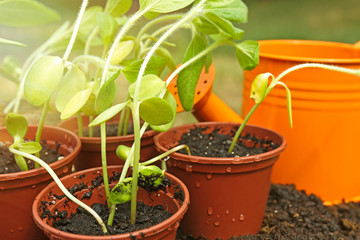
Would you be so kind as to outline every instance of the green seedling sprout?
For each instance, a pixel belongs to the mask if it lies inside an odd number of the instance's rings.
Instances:
[[[287,105],[290,127],[293,127],[292,115],[291,98],[291,93],[289,89],[286,84],[280,81],[284,77],[292,72],[306,68],[317,68],[330,70],[360,76],[360,69],[350,69],[331,65],[316,63],[305,63],[303,64],[296,65],[284,71],[275,78],[271,73],[267,73],[259,74],[253,81],[250,92],[250,97],[254,100],[255,104],[246,116],[236,133],[234,137],[228,152],[231,153],[237,141],[240,136],[242,131],[246,125],[251,116],[257,108],[270,92],[276,85],[280,85],[284,87],[286,91]],[[269,77],[272,80],[268,86],[268,81]]]
[[[77,204],[82,207],[92,215],[100,225],[104,233],[107,233],[107,229],[104,223],[98,214],[91,208],[84,203],[79,200],[70,193],[62,183],[50,166],[45,162],[32,154],[39,152],[41,149],[41,145],[36,142],[24,142],[23,139],[27,131],[28,127],[28,123],[25,117],[14,113],[8,113],[6,116],[6,127],[9,134],[13,137],[14,141],[9,147],[9,149],[14,155],[16,162],[20,168],[25,168],[21,170],[27,170],[27,165],[25,161],[25,157],[37,163],[46,170],[56,183],[60,189],[69,199]]]

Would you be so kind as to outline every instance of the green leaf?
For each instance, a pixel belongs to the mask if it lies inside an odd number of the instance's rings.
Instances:
[[[176,100],[172,94],[171,94],[169,90],[167,90],[163,99],[169,103],[172,108],[174,116],[177,115],[176,114],[177,108],[177,104]],[[173,120],[166,124],[162,125],[150,125],[151,128],[156,131],[163,132],[164,132],[170,129],[173,125],[175,121],[175,117],[173,119]]]
[[[139,71],[141,66],[143,62],[143,59],[139,60],[134,60],[132,61],[122,69],[122,72],[126,79],[131,83],[135,82],[138,76]],[[167,62],[164,58],[156,56],[152,56],[148,64],[144,74],[146,75],[149,74],[154,74],[158,76],[159,76],[165,67]]]
[[[131,194],[132,178],[126,178],[121,182],[119,182],[112,190],[109,199],[112,204],[121,204],[127,202],[131,200]]]
[[[178,92],[180,101],[184,109],[184,110],[188,111],[192,109],[194,102],[195,91],[197,83],[206,59],[204,56],[180,72],[178,76],[177,83]],[[192,39],[187,50],[183,61],[184,63],[202,51],[207,47],[207,42],[205,38],[201,35],[195,34]]]
[[[4,76],[6,78],[18,84],[20,80],[19,81],[19,77],[21,70],[20,64],[16,58],[10,55],[6,56],[5,56],[0,66],[0,74]]]
[[[14,154],[15,161],[17,165],[20,169],[22,171],[27,171],[28,169],[28,167],[25,160],[23,156],[16,154]]]
[[[112,55],[110,63],[114,65],[118,64],[128,56],[132,51],[134,47],[134,41],[130,40],[126,41],[123,41],[117,44],[113,55]]]
[[[63,120],[71,117],[81,110],[81,109],[85,104],[88,100],[92,92],[92,88],[88,88],[86,89],[81,91],[74,95],[66,105],[60,116]]]
[[[41,3],[36,1],[26,0],[4,0],[0,2],[0,24],[17,27],[33,26],[51,23],[60,20],[60,15],[54,10],[46,6]]]
[[[208,0],[205,5],[205,9],[210,12],[212,12],[218,15],[219,17],[232,21],[244,23],[247,22],[248,10],[246,5],[240,0],[227,0],[223,1],[213,0]]]
[[[263,73],[265,74],[260,74],[257,76],[256,76],[251,85],[250,94],[250,98],[253,99],[256,104],[259,103],[265,98],[267,89],[268,87],[268,81],[269,77],[273,77],[273,75],[269,73]]]
[[[96,95],[93,93],[91,93],[88,99],[84,105],[81,109],[81,110],[84,114],[89,116],[93,116],[97,115],[97,113],[95,109],[95,105]]]
[[[129,100],[125,102],[115,105],[104,111],[95,118],[89,125],[89,127],[92,127],[100,124],[105,122],[113,117],[117,114],[123,109],[125,108],[130,101]]]
[[[236,54],[238,61],[240,64],[243,70],[250,70],[254,68],[258,65],[259,61],[259,45],[257,41],[253,41],[249,40],[247,41],[241,42],[240,44],[236,44]]]
[[[26,118],[18,114],[13,113],[9,113],[6,115],[5,122],[7,130],[9,133],[14,139],[15,140],[23,139],[25,136],[27,132],[28,128],[28,122]]]
[[[156,48],[156,53],[158,56],[163,58],[166,59],[166,64],[170,69],[170,70],[174,71],[176,69],[176,65],[172,56],[170,52],[166,49],[162,47],[161,47],[157,49]]]
[[[155,14],[158,13],[168,13],[173,12],[186,7],[194,2],[194,0],[170,0],[172,1],[164,0],[140,0],[140,10],[144,10],[145,8],[150,7],[147,14],[144,16],[148,18],[152,18],[157,15]]]
[[[142,181],[146,182],[147,185],[153,186],[157,186],[161,184],[165,176],[163,171],[158,167],[154,165],[149,165],[151,166],[142,166],[139,172],[139,177]]]
[[[42,147],[39,142],[26,142],[24,143],[19,143],[17,146],[17,148],[21,151],[26,153],[31,154],[37,153],[41,151]]]
[[[108,0],[105,7],[105,12],[113,16],[113,17],[117,17],[122,15],[128,11],[131,7],[132,3],[132,0]]]
[[[0,38],[0,44],[5,44],[17,46],[23,46],[21,47],[28,46],[19,42],[6,39],[2,38]]]
[[[68,72],[65,74],[63,78],[56,94],[55,101],[55,106],[58,111],[61,112],[63,111],[65,107],[68,102],[74,95],[82,90],[84,90],[86,86],[86,78],[84,74],[76,65],[72,65]]]
[[[119,70],[115,73],[108,79],[106,81],[100,89],[96,97],[95,104],[95,110],[97,114],[99,114],[109,108],[112,104],[115,97],[116,91],[115,79],[119,76],[120,72],[120,70]]]
[[[131,148],[127,146],[123,145],[119,145],[116,150],[116,153],[117,157],[124,161],[126,160],[129,154]]]
[[[57,88],[62,78],[64,69],[64,62],[62,58],[55,56],[43,56],[36,60],[31,66],[25,79],[24,90],[24,96],[27,101],[31,104],[35,106],[39,106],[50,100],[51,97]]]
[[[137,99],[139,100],[143,100],[148,98],[157,96],[159,93],[166,89],[166,82],[162,80],[157,76],[153,74],[149,74],[142,77],[140,84]],[[130,85],[128,90],[129,92],[130,97],[134,99],[135,97],[135,92],[136,82],[135,82]]]
[[[146,122],[147,122],[152,125],[162,125],[170,123],[175,117],[172,106],[165,100],[161,98],[157,97],[154,97],[143,100],[140,104],[139,109],[140,117]]]
[[[116,32],[118,26],[116,21],[115,18],[108,14],[103,12],[98,12],[96,15],[97,20],[100,31],[100,34],[104,44],[106,50],[110,44],[111,43]]]

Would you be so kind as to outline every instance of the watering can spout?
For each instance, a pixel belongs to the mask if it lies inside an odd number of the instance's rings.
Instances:
[[[215,69],[214,65],[211,65],[207,73],[204,68],[200,75],[196,88],[194,100],[194,106],[192,112],[198,121],[232,122],[243,122],[242,118],[224,102],[212,92],[212,87],[215,76]],[[175,77],[171,82],[168,87],[169,90],[175,98],[177,102],[177,112],[182,112],[183,110],[177,92],[177,87],[176,83],[177,77]]]

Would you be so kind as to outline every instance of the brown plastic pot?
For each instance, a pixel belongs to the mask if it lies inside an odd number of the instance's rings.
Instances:
[[[218,158],[191,156],[174,152],[167,161],[168,172],[180,178],[189,189],[191,201],[188,211],[185,215],[180,227],[183,232],[196,238],[200,236],[210,239],[228,239],[234,236],[249,234],[255,234],[260,230],[266,206],[270,185],[270,178],[273,164],[277,161],[279,154],[286,148],[286,142],[282,136],[272,130],[250,125],[246,125],[243,134],[250,133],[261,139],[266,137],[280,146],[265,153],[246,157],[224,158]],[[155,137],[155,145],[159,152],[162,153],[177,145],[182,135],[195,127],[207,127],[205,134],[217,129],[222,133],[228,134],[238,128],[239,124],[232,123],[203,122],[205,123],[192,124],[176,127]]]
[[[99,167],[101,166],[101,137],[80,137],[82,145],[81,151],[75,164],[75,169],[78,171],[90,168]],[[111,136],[106,138],[106,148],[107,164],[108,166],[115,165],[120,165],[124,162],[116,156],[116,148],[120,145],[125,145],[131,147],[133,143],[134,137],[133,133],[132,135],[118,136]],[[145,132],[141,140],[141,157],[140,161],[148,160],[156,156],[156,150],[154,146],[153,138],[158,132],[151,130]],[[78,132],[77,117],[73,117],[59,123],[58,126],[69,130],[77,134]],[[82,117],[84,129],[89,123],[89,116],[84,115]],[[117,123],[118,117],[117,116],[109,120],[107,124]]]
[[[31,206],[36,196],[44,187],[50,183],[51,177],[44,168],[39,168],[21,172],[5,174],[0,174],[0,233],[1,239],[12,240],[18,239],[21,240],[33,240],[46,239],[43,233],[35,225],[31,216]],[[42,139],[46,139],[48,145],[56,147],[60,144],[58,151],[66,157],[51,164],[51,168],[55,171],[58,176],[64,176],[71,173],[71,169],[78,153],[80,152],[81,144],[80,139],[73,133],[67,130],[51,126],[44,126],[42,135]],[[12,138],[4,127],[0,129],[0,141],[8,145],[12,144]],[[35,139],[37,126],[29,126],[25,139]]]
[[[36,198],[32,207],[33,217],[36,223],[50,239],[63,240],[100,240],[111,239],[115,240],[122,239],[126,239],[131,240],[140,238],[149,240],[150,239],[154,240],[163,239],[174,240],[176,236],[176,232],[180,222],[189,205],[189,193],[185,185],[177,178],[167,173],[164,174],[170,179],[171,184],[166,193],[162,191],[152,192],[151,193],[139,187],[138,196],[138,201],[141,201],[148,205],[163,205],[166,210],[173,215],[163,222],[149,228],[130,233],[107,236],[90,236],[74,234],[61,231],[56,229],[51,226],[51,220],[45,219],[41,219],[41,215],[43,210],[41,206],[41,201],[52,201],[54,194],[61,195],[63,194],[54,182],[44,189]],[[74,173],[61,179],[61,180],[66,187],[71,187],[75,184],[82,182],[86,184],[91,184],[91,180],[103,173],[101,168],[93,168]],[[54,205],[49,205],[48,208],[52,214],[56,209],[62,211],[67,210],[69,214],[75,212],[78,206],[72,202],[68,202],[65,207],[64,201],[68,198],[58,199]],[[105,203],[106,199],[103,186],[99,186],[92,190],[92,195],[90,199],[82,199],[86,204],[90,205],[94,203]],[[115,171],[120,171],[123,166],[110,166],[108,169],[109,177]],[[183,201],[176,199],[174,194],[183,192],[184,197]],[[87,188],[76,194],[79,198],[88,191]],[[114,186],[114,182],[109,186]],[[81,179],[78,176],[83,175]]]

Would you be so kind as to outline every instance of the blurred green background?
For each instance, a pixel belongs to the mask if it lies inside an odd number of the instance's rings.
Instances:
[[[249,9],[248,23],[239,26],[245,30],[244,39],[260,40],[267,39],[304,39],[333,41],[349,43],[354,43],[360,40],[360,0],[255,0],[244,0]],[[242,72],[236,59],[234,50],[228,46],[216,50],[213,58],[216,69],[216,75],[213,90],[219,97],[237,112],[240,113],[241,109],[242,87]],[[62,23],[54,23],[46,26],[26,28],[16,28],[0,26],[0,36],[28,44],[27,48],[0,45],[0,60],[7,55],[15,55],[21,62],[35,48],[50,35],[54,28]],[[57,10],[62,16],[62,22],[66,20],[74,21],[78,9],[81,4],[81,0],[39,0],[45,4]],[[4,107],[7,101],[15,95],[15,84],[0,79],[0,109]],[[186,47],[182,42],[190,36],[182,31],[172,37],[177,44],[177,52],[182,53]],[[189,113],[179,114],[180,122],[192,122],[196,120]],[[90,5],[104,5],[104,0],[90,0]],[[131,9],[137,9],[136,2]],[[181,62],[180,53],[177,61]]]

